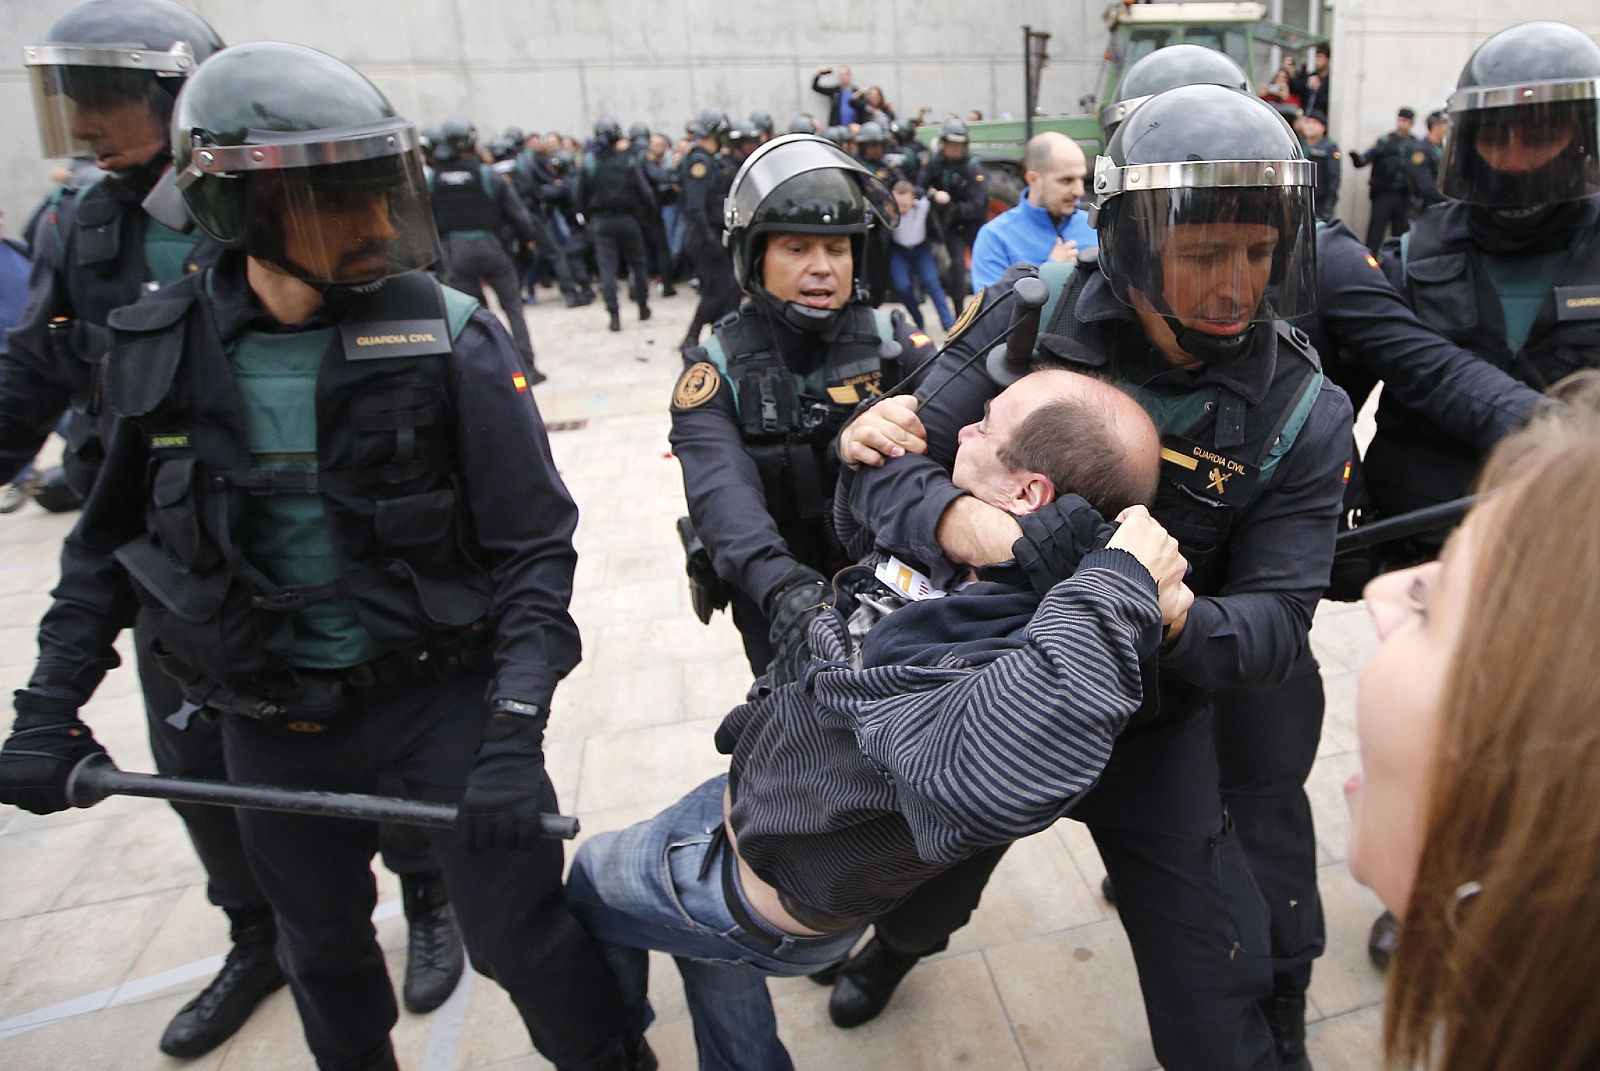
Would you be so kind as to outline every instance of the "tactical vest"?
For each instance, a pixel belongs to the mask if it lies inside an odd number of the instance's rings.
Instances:
[[[502,213],[492,193],[495,176],[485,170],[476,159],[467,158],[437,163],[429,182],[429,186],[436,227],[441,236],[456,232],[477,232],[496,233],[503,223]]]
[[[71,258],[62,265],[73,318],[62,339],[52,339],[53,355],[67,376],[73,416],[69,421],[63,463],[70,485],[82,495],[89,491],[104,459],[103,435],[100,379],[109,338],[106,327],[112,311],[135,302],[143,295],[211,263],[220,250],[199,231],[184,236],[150,219],[138,200],[102,179],[70,197],[63,196],[57,208],[60,227],[71,229],[71,240],[63,249]]]
[[[149,617],[164,668],[177,677],[191,703],[238,710],[246,700],[259,706],[302,704],[310,684],[293,666],[292,614],[329,599],[348,599],[366,632],[386,651],[428,650],[445,645],[486,619],[494,583],[467,549],[471,529],[454,453],[455,425],[449,383],[451,345],[478,304],[419,272],[401,276],[351,305],[322,358],[315,385],[316,463],[299,471],[255,466],[234,372],[202,290],[212,273],[203,271],[112,315],[113,346],[105,369],[107,405],[145,440],[149,451],[145,533],[116,551]],[[242,551],[241,538],[259,495],[319,496],[338,564],[336,580],[314,586],[274,584]]]
[[[894,381],[899,352],[890,315],[862,304],[851,304],[839,312],[838,329],[823,364],[806,376],[794,373],[773,346],[772,335],[759,316],[736,312],[720,320],[705,345],[706,352],[732,390],[744,442],[761,475],[768,511],[779,525],[816,523],[827,515],[839,468],[829,449],[847,419],[861,401],[881,394],[885,385]]]
[[[630,212],[640,207],[641,198],[638,181],[634,174],[637,165],[630,154],[608,151],[601,153],[590,153],[585,156],[583,164],[585,181],[587,187],[585,195],[586,210],[592,213],[607,213]]]
[[[1508,349],[1501,303],[1484,264],[1485,255],[1472,244],[1466,221],[1467,205],[1454,204],[1419,216],[1402,242],[1404,278],[1411,306],[1419,317],[1455,343],[1469,349],[1521,381],[1542,391],[1574,371],[1600,364],[1600,226],[1575,232],[1569,260],[1556,282],[1552,299],[1541,308],[1525,346],[1515,355]],[[1419,419],[1408,413],[1406,421]]]
[[[1050,292],[1041,314],[1041,332],[1034,353],[1035,367],[1066,367],[1111,379],[1142,401],[1161,433],[1161,475],[1153,514],[1179,542],[1192,568],[1187,583],[1198,594],[1215,594],[1226,574],[1228,540],[1239,513],[1268,487],[1279,460],[1289,451],[1314,406],[1324,379],[1317,356],[1304,333],[1281,321],[1276,324],[1276,358],[1273,379],[1261,404],[1250,406],[1231,391],[1209,388],[1158,403],[1151,393],[1123,378],[1111,329],[1106,322],[1083,322],[1075,314],[1082,289],[1098,269],[1094,262],[1078,265],[1052,263],[1040,267],[1039,276]],[[1083,347],[1073,352],[1051,344],[1052,336],[1065,336]],[[1091,355],[1105,358],[1102,365],[1089,366]]]

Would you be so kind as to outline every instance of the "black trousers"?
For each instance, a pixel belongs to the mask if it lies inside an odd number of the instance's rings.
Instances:
[[[711,237],[691,231],[686,235],[685,250],[690,258],[693,270],[700,282],[700,294],[694,317],[686,333],[686,340],[697,343],[702,328],[710,325],[738,308],[740,300],[740,290],[728,252]]]
[[[675,265],[663,219],[659,208],[648,212],[642,226],[646,244],[651,275],[659,276],[664,285],[672,285],[675,281]]]
[[[136,661],[146,711],[150,745],[157,773],[169,776],[228,781],[220,724],[213,720],[194,716],[181,731],[165,719],[179,710],[183,700],[175,683],[154,664],[150,631],[141,624],[134,629]],[[251,913],[268,910],[267,901],[249,868],[234,808],[173,803],[207,876],[207,896],[212,904],[229,912]],[[380,846],[385,867],[398,874],[421,874],[438,870],[424,833],[416,827],[385,825],[380,829]]]
[[[1403,235],[1409,230],[1409,194],[1405,191],[1380,191],[1372,196],[1371,211],[1365,243],[1375,254],[1381,246],[1387,229],[1396,237]]]
[[[1321,677],[1314,660],[1308,659],[1289,680],[1271,687],[1218,695],[1213,725],[1223,802],[1232,818],[1252,873],[1266,902],[1271,924],[1270,942],[1275,988],[1280,992],[1302,994],[1310,983],[1313,961],[1325,948],[1325,925],[1317,884],[1315,835],[1311,810],[1304,786],[1313,765],[1321,733],[1325,703]]]
[[[341,1071],[382,1050],[397,1016],[394,995],[370,918],[377,896],[369,865],[379,837],[374,824],[242,810],[238,815],[250,864],[278,919],[279,951],[310,1047],[323,1071]],[[546,840],[530,850],[469,854],[453,829],[428,829],[427,834],[439,862],[473,967],[508,991],[537,1049],[560,1069],[583,1069],[616,1058],[623,1027],[620,994],[597,949],[569,912],[562,885],[561,842]],[[486,677],[465,673],[450,680],[368,695],[345,725],[321,734],[284,733],[232,715],[221,722],[228,768],[237,779],[337,791],[372,792],[384,777],[399,781],[411,798],[459,803],[488,716]],[[556,810],[556,795],[545,778],[544,807]]]
[[[618,281],[619,269],[625,265],[629,276],[629,293],[633,302],[640,305],[647,303],[649,294],[649,273],[644,235],[638,219],[630,213],[599,213],[590,219],[588,229],[594,248],[599,271],[602,297],[608,311],[616,312],[619,308]]]
[[[1276,1067],[1272,1038],[1259,1002],[1273,991],[1268,912],[1248,865],[1244,846],[1219,796],[1211,714],[1202,707],[1122,735],[1099,782],[1068,815],[1088,825],[1118,893],[1118,911],[1132,947],[1157,1059],[1167,1071],[1268,1071]],[[941,875],[876,923],[877,936],[895,951],[914,956],[942,950],[950,933],[966,923],[1004,849],[983,851]]]
[[[548,260],[556,277],[560,292],[569,299],[577,298],[589,286],[586,277],[580,283],[563,245],[552,230],[543,212],[530,210],[530,219],[533,228],[536,257],[542,257]]]
[[[491,235],[463,237],[448,234],[443,237],[444,253],[444,280],[447,285],[483,301],[483,289],[486,284],[494,293],[509,326],[514,342],[527,370],[532,371],[535,366],[534,352],[523,311],[520,288],[514,263],[497,238]]]
[[[967,236],[950,227],[945,229],[941,242],[949,255],[950,264],[942,282],[953,309],[959,313],[966,299],[970,294],[969,277],[966,261],[970,243]]]

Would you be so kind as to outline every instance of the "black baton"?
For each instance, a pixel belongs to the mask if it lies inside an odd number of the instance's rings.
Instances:
[[[85,757],[70,772],[66,786],[66,798],[75,807],[90,807],[113,795],[136,796],[178,802],[430,827],[450,827],[456,823],[458,809],[454,805],[372,795],[293,789],[263,785],[248,785],[200,779],[171,777],[120,771],[104,753]],[[554,814],[540,815],[543,837],[572,840],[580,830],[577,818]]]
[[[1339,534],[1336,538],[1335,556],[1354,552],[1371,546],[1450,527],[1458,523],[1476,502],[1476,496],[1467,496],[1462,498],[1376,521]]]

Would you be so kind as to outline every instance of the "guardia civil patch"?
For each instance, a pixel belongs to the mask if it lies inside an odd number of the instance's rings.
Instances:
[[[701,161],[697,161],[690,165],[689,173],[692,177],[698,179],[705,176],[708,169],[706,164]]]
[[[1415,151],[1411,156],[1411,164],[1419,166],[1423,164],[1425,158],[1423,152],[1419,151]]]
[[[945,343],[947,345],[957,339],[971,324],[982,307],[985,290],[981,289],[971,297],[959,317],[952,325],[946,334]]]
[[[721,376],[713,364],[702,361],[692,365],[683,373],[675,387],[672,402],[673,407],[679,409],[691,409],[701,406],[717,395],[721,384]]]

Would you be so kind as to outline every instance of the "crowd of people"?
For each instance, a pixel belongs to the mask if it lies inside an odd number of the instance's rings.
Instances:
[[[845,1029],[882,1015],[903,978],[966,923],[1009,844],[1066,818],[1089,827],[1132,947],[1156,1058],[1169,1069],[1306,1069],[1306,991],[1325,940],[1306,781],[1322,732],[1323,691],[1308,632],[1319,599],[1366,597],[1381,642],[1361,676],[1350,867],[1394,912],[1374,929],[1374,956],[1393,957],[1383,1048],[1393,1068],[1581,1071],[1600,1060],[1594,993],[1600,677],[1587,650],[1600,603],[1600,344],[1593,314],[1600,277],[1600,45],[1570,25],[1526,22],[1480,44],[1449,103],[1435,205],[1381,259],[1319,209],[1316,154],[1230,62],[1202,71],[1189,45],[1154,51],[1123,75],[1095,168],[1060,134],[1029,143],[1024,199],[986,225],[985,179],[954,116],[925,160],[880,91],[825,70],[830,126],[697,115],[683,144],[602,118],[579,155],[560,136],[479,138],[467,120],[421,130],[346,62],[302,45],[224,42],[204,20],[170,0],[83,0],[26,52],[46,157],[91,159],[104,176],[57,190],[40,220],[27,296],[0,354],[0,477],[12,481],[66,414],[66,477],[85,498],[0,759],[0,800],[42,814],[67,808],[72,771],[108,760],[81,713],[130,627],[159,772],[325,792],[393,792],[457,807],[455,826],[416,831],[264,810],[179,807],[233,941],[221,971],[166,1027],[162,1051],[194,1058],[230,1038],[265,995],[287,984],[320,1069],[393,1071],[396,1003],[372,926],[374,855],[400,875],[409,933],[404,1005],[436,1009],[470,963],[507,991],[536,1049],[562,1070],[651,1070],[648,951],[670,952],[682,976],[702,1069],[786,1071],[765,977],[805,975],[832,988],[829,1017]],[[543,260],[571,306],[601,300],[619,330],[622,286],[646,320],[653,272],[673,284],[673,220],[701,294],[668,404],[689,514],[680,523],[696,615],[731,612],[754,683],[710,739],[729,767],[652,818],[586,840],[565,879],[544,752],[552,699],[581,650],[571,613],[577,508],[556,470],[532,389],[541,378],[519,304]],[[1335,554],[1341,528],[1392,521],[1402,528],[1361,555]],[[1376,438],[1358,455],[1352,415],[1381,380]],[[940,349],[921,328],[918,284],[948,330]],[[493,290],[511,330],[480,303]]]

